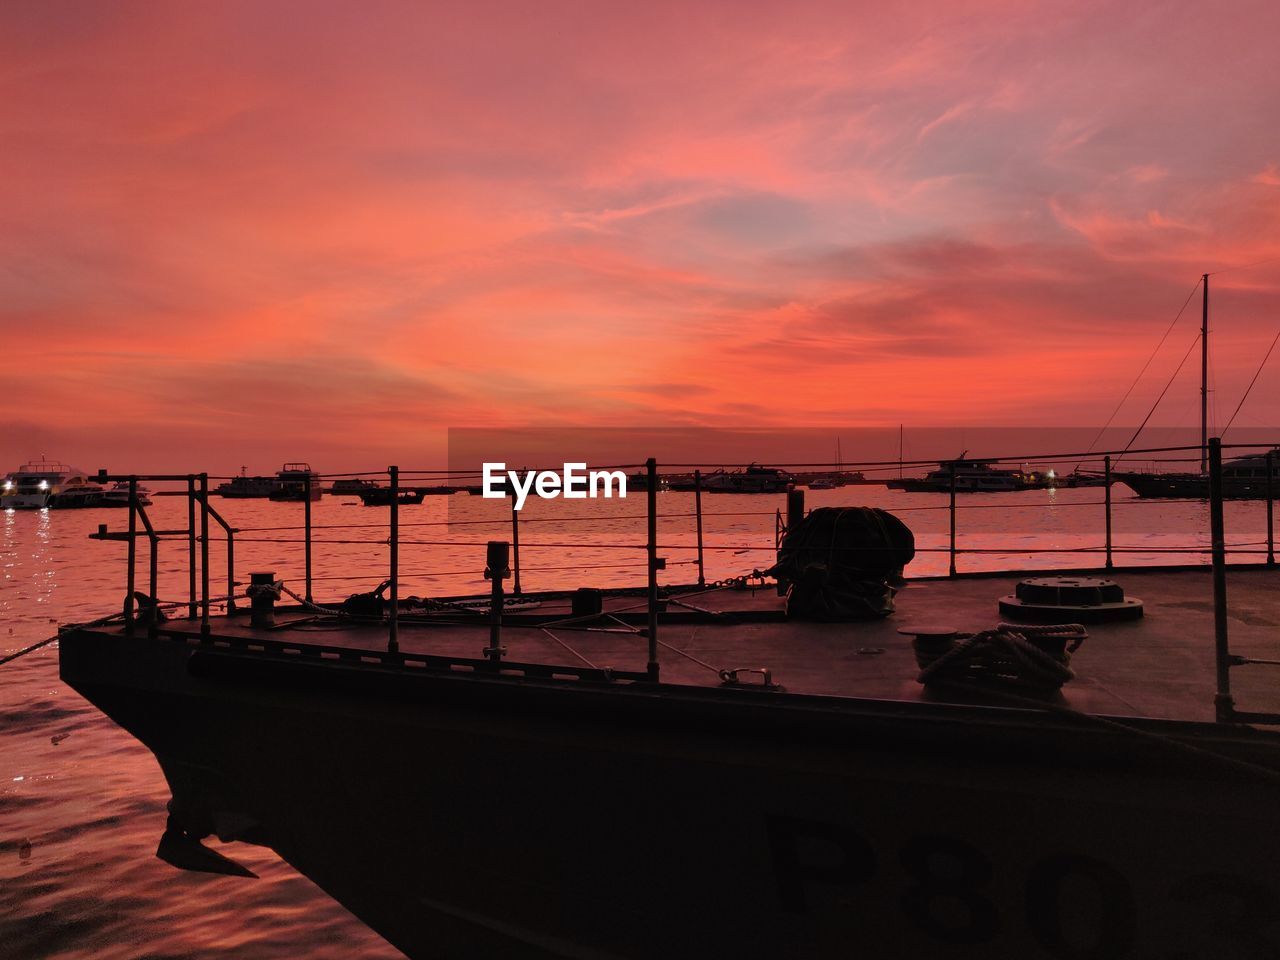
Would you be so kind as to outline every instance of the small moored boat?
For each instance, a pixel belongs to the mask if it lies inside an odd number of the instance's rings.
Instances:
[[[321,479],[319,474],[312,469],[309,463],[303,462],[285,463],[276,476],[268,498],[274,501],[303,501],[307,499],[314,501],[319,500],[322,495]]]
[[[128,481],[119,481],[110,488],[104,491],[101,498],[101,506],[108,507],[127,508],[129,505],[130,493]],[[147,487],[139,486],[135,489],[139,506],[150,506],[152,502],[150,496],[151,491]]]
[[[898,489],[908,492],[950,492],[954,476],[954,487],[957,492],[1009,492],[1036,488],[1036,484],[1032,482],[1019,470],[996,467],[989,461],[967,459],[966,450],[957,459],[940,462],[938,469],[932,470],[923,478],[902,478],[889,480],[886,485],[889,489]]]
[[[1280,447],[1268,453],[1251,454],[1222,463],[1222,496],[1228,499],[1249,500],[1280,499]],[[1205,499],[1209,497],[1209,474],[1185,472],[1179,473],[1138,472],[1113,472],[1113,477],[1131,488],[1140,498]]]
[[[270,497],[275,483],[274,478],[267,476],[247,476],[242,467],[242,473],[228,481],[221,483],[211,492],[215,495],[230,499],[265,499]]]
[[[362,491],[359,495],[362,502],[365,506],[388,506],[395,502],[401,505],[421,504],[425,495],[425,490],[411,488],[398,490],[393,498],[393,491],[388,487],[375,487]]]

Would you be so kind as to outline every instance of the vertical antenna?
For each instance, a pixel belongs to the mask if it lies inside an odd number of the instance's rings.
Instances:
[[[1208,398],[1209,327],[1209,273],[1202,275],[1203,288],[1202,307],[1202,327],[1201,331],[1202,355],[1201,418],[1201,450],[1200,471],[1202,475],[1207,472],[1208,438],[1207,432]]]

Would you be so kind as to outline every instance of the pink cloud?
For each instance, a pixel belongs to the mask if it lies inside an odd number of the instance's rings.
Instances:
[[[839,3],[647,4],[623,9],[493,3],[451,9],[417,5],[25,5],[0,14],[0,375],[10,393],[39,393],[40,416],[0,441],[0,456],[20,459],[42,431],[73,445],[80,430],[157,459],[181,449],[199,423],[271,461],[285,421],[298,445],[325,447],[335,423],[377,460],[404,443],[469,422],[895,422],[907,415],[967,421],[1103,420],[1198,274],[1219,269],[1215,363],[1223,397],[1251,375],[1255,341],[1270,340],[1280,268],[1225,271],[1280,255],[1277,160],[1264,131],[1276,128],[1275,5],[1254,3],[1230,18],[1188,5],[1164,18],[1133,8],[1001,3],[890,7]],[[1251,403],[1258,418],[1280,413],[1280,394],[1261,382]]]

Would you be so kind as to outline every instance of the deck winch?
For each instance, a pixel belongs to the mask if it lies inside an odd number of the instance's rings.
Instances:
[[[999,601],[999,610],[1003,616],[1026,621],[1054,623],[1096,623],[1137,619],[1143,617],[1143,603],[1139,598],[1126,597],[1122,587],[1114,580],[1085,576],[1032,577],[1018,582],[1014,595],[1004,596]]]

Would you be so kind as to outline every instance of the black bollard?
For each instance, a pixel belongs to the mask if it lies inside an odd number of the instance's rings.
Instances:
[[[502,619],[504,603],[503,580],[511,574],[509,566],[510,546],[507,541],[489,541],[487,547],[486,568],[483,576],[491,580],[490,645],[482,651],[486,658],[495,664],[500,662],[505,649],[501,646]]]
[[[255,572],[250,574],[250,586],[248,592],[251,602],[251,625],[256,628],[269,628],[274,626],[274,604],[279,595],[274,588],[276,580],[273,572]]]

